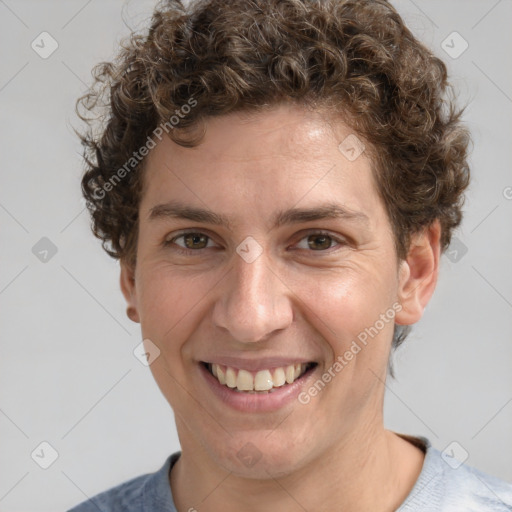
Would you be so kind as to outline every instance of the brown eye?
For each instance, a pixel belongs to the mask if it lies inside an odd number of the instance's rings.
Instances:
[[[193,252],[199,253],[199,250],[211,248],[215,245],[210,237],[200,232],[186,232],[164,241],[162,245],[166,248],[170,248],[176,251],[189,254]]]
[[[183,238],[184,242],[184,246],[188,249],[202,249],[207,247],[208,243],[209,237],[203,234],[199,233],[187,233],[177,238]]]
[[[324,232],[317,232],[304,236],[296,245],[298,249],[320,252],[327,252],[327,250],[337,248],[347,244],[344,240]]]
[[[332,237],[322,234],[315,234],[307,237],[308,241],[308,247],[313,250],[324,250],[330,248],[333,241]]]

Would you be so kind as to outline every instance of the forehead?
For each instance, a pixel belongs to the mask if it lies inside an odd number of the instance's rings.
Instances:
[[[287,105],[279,105],[270,110],[255,112],[236,112],[228,115],[208,118],[205,139],[195,149],[218,161],[227,160],[234,162],[269,160],[276,158],[285,158],[290,161],[306,159],[319,159],[326,162],[330,157],[326,149],[337,145],[354,131],[340,118],[334,120],[322,111],[307,110],[303,107]]]
[[[362,142],[343,121],[328,119],[321,114],[294,107],[282,106],[271,111],[246,114],[237,113],[210,119],[206,122],[205,138],[195,148],[184,148],[165,138],[151,151],[146,162],[145,189],[142,206],[146,214],[158,203],[176,200],[217,210],[247,210],[275,217],[276,211],[292,207],[299,202],[302,208],[320,202],[341,204],[352,210],[370,209],[377,198],[369,157],[363,152],[353,160],[353,153],[346,152],[347,146],[354,145],[354,140]],[[362,147],[355,147],[355,151],[360,151]]]

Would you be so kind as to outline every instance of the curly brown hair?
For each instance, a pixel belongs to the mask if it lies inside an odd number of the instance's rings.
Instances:
[[[462,219],[463,192],[469,184],[468,147],[471,135],[459,120],[465,108],[457,109],[445,64],[413,36],[393,6],[384,0],[199,0],[186,6],[178,0],[167,0],[156,7],[148,31],[143,34],[131,33],[113,62],[100,62],[93,70],[94,81],[89,91],[77,101],[77,114],[87,122],[87,130],[80,134],[87,168],[81,185],[92,220],[92,229],[110,255],[135,266],[138,228],[138,208],[143,192],[144,154],[164,128],[173,141],[189,148],[200,143],[205,131],[200,129],[205,119],[238,111],[259,111],[287,102],[345,116],[349,125],[364,141],[370,153],[375,180],[393,228],[397,258],[406,258],[411,236],[440,219],[442,251],[448,247],[453,231]],[[407,329],[395,332],[394,347],[407,337]]]

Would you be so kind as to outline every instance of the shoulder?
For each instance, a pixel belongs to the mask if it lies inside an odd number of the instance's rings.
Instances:
[[[98,510],[104,511],[123,510],[129,511],[136,510],[142,510],[142,492],[147,479],[152,475],[149,474],[140,476],[109,489],[81,503],[67,512],[98,512]]]
[[[161,468],[155,472],[142,475],[129,480],[92,497],[72,508],[67,512],[99,512],[97,511],[107,512],[123,510],[123,512],[133,512],[143,510],[164,510],[171,512],[175,510],[168,478],[169,470],[180,455],[180,451],[169,456]]]
[[[419,438],[423,442],[426,452],[423,468],[415,485],[404,503],[397,511],[402,512],[420,511],[425,512],[512,512],[512,484],[487,474],[457,460],[456,450],[451,449],[441,452],[431,446],[430,442],[425,438]]]
[[[446,504],[455,507],[455,505],[469,512],[475,511],[482,512],[512,512],[512,484],[506,482],[493,476],[487,474],[470,466],[464,464],[455,469],[448,466],[444,471],[445,479],[445,498]],[[439,457],[443,457],[441,453],[437,452]]]

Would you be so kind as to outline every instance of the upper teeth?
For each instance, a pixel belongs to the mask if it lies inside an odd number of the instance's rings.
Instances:
[[[211,372],[218,380],[222,384],[240,391],[267,391],[282,386],[286,383],[291,384],[309,368],[308,364],[299,363],[282,367],[260,370],[254,374],[244,369],[238,369],[227,366],[223,366],[213,363],[209,365]]]

